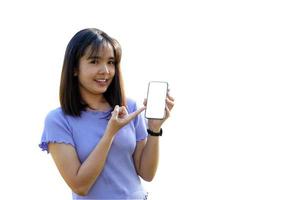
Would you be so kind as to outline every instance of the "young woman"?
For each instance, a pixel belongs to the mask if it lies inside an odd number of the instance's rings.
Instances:
[[[159,137],[162,132],[161,126],[170,115],[170,111],[174,105],[174,99],[168,94],[166,100],[166,118],[162,120],[145,120],[140,113],[145,109],[146,100],[143,107],[138,109],[134,101],[125,97],[120,67],[121,53],[121,47],[117,41],[98,29],[84,29],[75,34],[69,43],[66,50],[61,77],[60,90],[60,101],[61,107],[51,111],[46,117],[40,147],[50,153],[61,175],[72,191],[73,199],[91,199],[95,200],[122,199],[146,199],[147,195],[141,184],[140,177],[147,181],[151,181],[155,175],[158,163],[159,151]]]

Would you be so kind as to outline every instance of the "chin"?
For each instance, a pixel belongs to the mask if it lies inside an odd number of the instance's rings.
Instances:
[[[107,91],[107,87],[106,89],[103,89],[99,90],[99,89],[95,91],[97,94],[103,94]]]

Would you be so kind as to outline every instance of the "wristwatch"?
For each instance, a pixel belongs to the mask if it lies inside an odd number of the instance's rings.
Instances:
[[[162,136],[163,131],[162,128],[161,128],[159,132],[154,132],[149,129],[147,129],[148,134],[152,136]]]

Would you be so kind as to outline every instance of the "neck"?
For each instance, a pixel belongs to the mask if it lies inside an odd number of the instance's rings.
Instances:
[[[108,103],[104,97],[103,94],[95,95],[81,93],[81,97],[85,103],[86,103],[89,109],[97,111],[105,111],[109,109],[110,107]]]

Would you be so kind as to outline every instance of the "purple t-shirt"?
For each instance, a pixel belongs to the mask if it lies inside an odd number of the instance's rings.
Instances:
[[[140,179],[135,169],[133,155],[136,146],[136,142],[143,140],[147,137],[146,123],[142,113],[128,124],[118,131],[114,139],[108,154],[103,170],[86,196],[80,196],[73,192],[72,195],[74,199],[104,200],[119,199],[135,199],[139,200],[145,198],[146,193],[141,184]],[[82,164],[84,162],[103,136],[105,130],[109,119],[111,115],[112,109],[106,112],[90,111],[81,111],[81,117],[75,117],[64,114],[61,108],[57,108],[49,113],[46,118],[40,146],[44,150],[48,150],[48,143],[52,142],[69,144],[74,147]],[[127,103],[127,108],[129,113],[134,112],[137,108],[136,103],[128,98]]]

